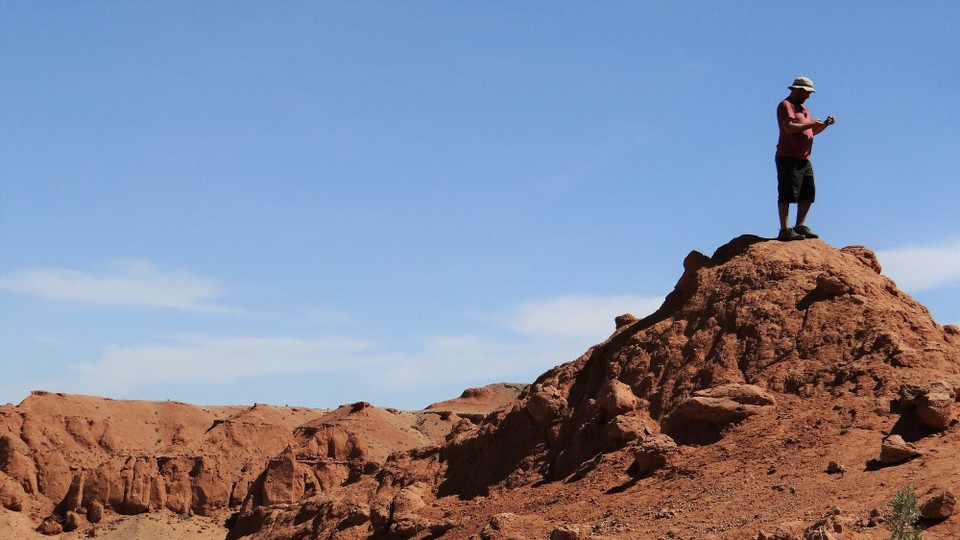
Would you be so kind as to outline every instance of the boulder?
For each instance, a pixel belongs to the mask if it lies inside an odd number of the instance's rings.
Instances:
[[[616,329],[620,329],[638,322],[638,319],[632,314],[627,313],[617,316],[615,319],[615,325]]]
[[[721,430],[730,425],[738,423],[749,417],[771,409],[775,404],[773,397],[761,388],[753,385],[735,383],[723,385],[695,392],[692,397],[682,402],[665,417],[663,423],[663,430],[679,442],[694,444],[704,444],[716,441],[720,436]]]
[[[927,393],[917,404],[917,414],[919,419],[924,426],[937,431],[942,431],[948,428],[954,421],[954,415],[955,401],[952,396],[944,392],[939,392],[935,393]]]
[[[59,535],[63,533],[63,527],[58,516],[49,516],[44,519],[36,529],[40,533],[49,536]]]
[[[902,410],[907,411],[915,410],[917,419],[924,427],[936,431],[943,431],[955,422],[956,413],[955,413],[958,394],[956,382],[950,379],[945,379],[932,382],[925,385],[905,385],[901,387],[899,403]]]
[[[566,409],[567,405],[566,401],[559,391],[559,390],[552,386],[541,386],[532,388],[532,392],[526,404],[526,409],[537,425],[548,426],[558,420]]]
[[[898,435],[890,435],[883,440],[879,458],[880,464],[885,466],[898,464],[922,455],[920,451],[904,441],[902,437]]]
[[[68,532],[73,531],[77,529],[82,525],[82,521],[80,515],[76,512],[71,510],[65,513],[64,519],[62,527],[64,532]]]
[[[616,379],[612,379],[603,384],[599,390],[597,397],[597,404],[610,418],[630,412],[638,408],[640,401],[633,392],[630,386]]]
[[[430,534],[429,538],[436,538],[441,536],[457,526],[458,522],[445,518],[436,521],[430,522],[427,529]]]
[[[696,422],[723,426],[739,422],[757,413],[749,407],[729,399],[698,396],[694,396],[678,405],[668,416],[668,424]]]
[[[100,501],[95,500],[88,504],[86,517],[89,522],[95,524],[100,522],[103,518],[104,506]]]
[[[634,415],[620,415],[613,418],[602,427],[601,436],[606,440],[615,443],[624,443],[640,439],[653,434],[644,418]]]
[[[775,400],[767,391],[760,387],[755,385],[739,383],[730,383],[694,392],[694,396],[699,396],[711,398],[722,398],[729,399],[737,403],[746,405],[769,406],[775,405]]]
[[[312,518],[315,525],[311,537],[328,538],[326,533],[332,533],[329,538],[390,538],[395,539],[438,535],[456,525],[448,520],[436,520],[431,514],[432,509],[423,501],[429,490],[423,483],[415,483],[396,491],[386,489],[375,495],[355,492],[346,496],[323,493],[296,506],[301,508],[323,500],[324,509],[319,518]],[[351,528],[350,534],[343,532]]]
[[[920,513],[924,519],[932,521],[940,521],[946,519],[955,513],[956,505],[956,496],[950,489],[935,489],[932,494],[923,501],[920,505]]]
[[[419,484],[415,484],[401,489],[393,499],[392,506],[394,516],[400,515],[415,514],[426,506],[423,497],[424,486]]]
[[[640,475],[648,474],[665,466],[668,462],[669,456],[677,450],[677,445],[671,437],[661,434],[648,437],[643,440],[633,448],[634,462],[630,469]]]
[[[400,490],[393,498],[391,504],[391,519],[388,532],[392,537],[409,538],[426,531],[434,531],[438,532],[447,530],[453,526],[450,522],[435,522],[424,515],[426,504],[423,499],[425,493],[428,488],[424,484],[416,483]]]
[[[21,484],[5,475],[4,473],[0,472],[0,506],[9,510],[18,512],[23,510],[24,502],[26,495]]]
[[[551,533],[549,539],[552,540],[579,540],[581,537],[579,528],[574,526],[561,526],[554,529]]]

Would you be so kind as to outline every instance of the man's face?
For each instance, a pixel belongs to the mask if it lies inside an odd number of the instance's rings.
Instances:
[[[804,103],[811,94],[812,93],[808,91],[803,89],[795,89],[797,97],[797,102],[801,104]]]

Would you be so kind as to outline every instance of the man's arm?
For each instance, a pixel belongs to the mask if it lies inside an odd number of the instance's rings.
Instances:
[[[822,121],[818,119],[814,121],[812,126],[813,134],[816,135],[822,132],[829,126],[835,124],[835,119],[833,116],[829,116],[824,120]]]
[[[801,132],[812,128],[814,136],[824,131],[829,126],[835,123],[835,118],[832,116],[828,116],[826,120],[822,120],[818,119],[808,123],[803,123],[795,121],[793,118],[786,118],[783,123],[784,132],[793,134]]]

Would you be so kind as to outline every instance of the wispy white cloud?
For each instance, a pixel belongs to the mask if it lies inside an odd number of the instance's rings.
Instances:
[[[357,385],[372,389],[371,400],[380,395],[407,395],[419,389],[450,388],[450,397],[468,386],[498,382],[529,382],[548,369],[574,359],[613,332],[613,317],[629,311],[640,317],[657,309],[662,299],[637,296],[594,297],[590,296],[571,296],[522,304],[495,322],[496,331],[453,335],[432,335],[418,345],[401,349],[379,342],[334,335],[321,337],[261,336],[212,337],[201,335],[179,337],[168,343],[133,346],[108,346],[96,360],[70,366],[68,379],[40,382],[35,388],[55,388],[62,391],[117,397],[135,397],[155,385],[180,384],[245,387],[241,385],[265,376],[303,376],[320,373],[338,374],[357,381]]]
[[[606,339],[615,330],[614,317],[629,312],[638,317],[646,316],[660,307],[664,298],[630,295],[602,296],[570,295],[551,299],[524,303],[493,318],[493,322],[509,331],[507,335],[434,336],[419,353],[395,359],[384,373],[384,384],[394,390],[421,386],[424,380],[443,381],[527,382],[554,366],[576,359],[590,347]]]
[[[314,338],[237,336],[222,338],[195,336],[180,338],[174,344],[135,346],[108,346],[97,360],[71,366],[69,379],[41,381],[35,387],[63,389],[59,391],[117,397],[131,397],[152,386],[164,384],[229,385],[260,377],[280,375],[293,376],[321,373],[343,374],[390,392],[404,391],[421,387],[481,381],[496,382],[515,379],[519,373],[527,378],[553,366],[576,357],[581,351],[573,353],[554,343],[522,342],[515,343],[471,335],[430,337],[419,351],[386,350],[373,342],[337,336]]]
[[[585,351],[586,347],[552,339],[499,339],[487,336],[467,335],[431,337],[420,352],[392,359],[380,374],[381,385],[392,392],[427,386],[446,385],[462,389],[471,384],[487,384],[497,382],[528,382],[544,371],[564,362],[574,359]]]
[[[663,298],[627,295],[608,296],[571,295],[543,301],[531,302],[518,306],[505,317],[504,322],[512,331],[534,336],[601,339],[614,332],[614,317],[626,313],[631,313],[638,317],[643,317],[655,311],[663,303]]]
[[[911,293],[953,284],[960,282],[960,238],[947,242],[931,245],[910,245],[888,250],[877,251],[876,254],[881,264],[884,274],[896,281],[900,288]]]
[[[372,344],[365,341],[340,337],[330,337],[306,339],[285,336],[269,337],[238,336],[222,338],[192,336],[179,339],[175,344],[124,347],[116,346],[107,347],[99,361],[74,365],[75,377],[69,384],[80,392],[111,396],[118,395],[129,395],[139,389],[165,383],[228,384],[239,380],[269,375],[345,371],[361,372],[386,362],[386,356],[377,357],[371,354]]]
[[[384,379],[391,389],[419,386],[424,379],[444,381],[529,382],[543,372],[557,365],[577,358],[593,345],[603,341],[615,330],[614,317],[628,312],[641,317],[653,312],[661,305],[663,298],[627,295],[605,296],[571,295],[552,299],[523,303],[492,319],[499,326],[508,330],[506,335],[485,335],[437,336],[431,339],[420,353],[390,364]]]
[[[382,385],[392,391],[421,387],[428,379],[433,385],[446,380],[448,382],[469,380],[481,373],[490,374],[495,379],[503,371],[493,366],[499,359],[493,350],[494,347],[490,340],[475,335],[437,336],[430,338],[422,350],[415,353],[398,356],[379,375]]]
[[[326,309],[312,308],[303,311],[299,317],[314,324],[329,325],[340,325],[351,324],[356,322],[353,316],[346,312]]]
[[[118,260],[109,264],[105,272],[97,274],[62,268],[32,268],[0,275],[0,289],[59,301],[103,305],[116,305],[171,309],[195,312],[222,313],[230,310],[213,302],[221,295],[220,286],[214,281],[193,275],[183,270],[161,270],[148,262],[140,260]]]

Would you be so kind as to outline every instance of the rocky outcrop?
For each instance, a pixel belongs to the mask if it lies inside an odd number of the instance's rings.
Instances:
[[[915,415],[917,422],[927,429],[934,431],[944,431],[957,422],[956,412],[959,407],[956,403],[960,400],[954,377],[954,380],[938,380],[922,385],[906,385],[901,388],[899,404],[904,413]]]
[[[663,420],[663,430],[677,440],[689,444],[707,444],[718,440],[723,430],[752,416],[773,409],[775,401],[771,395],[758,386],[746,384],[732,383],[694,392],[693,396],[677,405]]]
[[[817,241],[786,244],[743,235],[718,249],[710,258],[694,251],[684,260],[684,273],[659,310],[644,319],[619,318],[612,336],[576,360],[547,371],[519,397],[517,405],[442,449],[448,468],[440,491],[469,497],[484,493],[489,484],[520,481],[518,470],[528,471],[523,478],[553,480],[565,477],[599,453],[614,451],[646,434],[662,431],[681,444],[712,444],[726,431],[758,414],[777,412],[776,393],[808,398],[818,394],[883,398],[904,384],[921,384],[918,368],[949,375],[958,373],[957,340],[929,318],[927,310],[897,289],[894,283],[880,274],[880,267],[871,251],[858,246],[837,250]],[[928,393],[922,406],[930,422],[945,422],[943,394]],[[635,414],[653,420],[643,427],[626,419]]]
[[[130,515],[163,510],[186,516],[214,516],[224,511],[293,504],[376,471],[393,452],[438,445],[460,422],[473,423],[453,411],[461,409],[474,418],[481,418],[519,392],[521,386],[503,384],[487,389],[472,389],[443,409],[410,412],[382,409],[366,403],[349,404],[332,411],[260,405],[249,407],[203,407],[171,402],[122,401],[37,391],[17,407],[0,407],[0,505],[9,510],[22,511],[28,506],[37,513],[51,516],[39,530],[46,532],[100,522],[106,512]]]
[[[549,426],[560,420],[565,412],[567,407],[567,403],[564,397],[557,388],[549,385],[538,385],[531,388],[528,399],[526,403],[526,410],[536,424],[542,426]]]
[[[22,485],[9,477],[4,473],[0,473],[0,506],[9,510],[17,512],[23,510],[27,494],[23,489]]]
[[[39,505],[48,507],[60,524],[70,511],[97,520],[104,508],[123,514],[135,514],[155,510],[167,510],[186,515],[195,514],[210,515],[229,506],[232,481],[245,467],[259,469],[290,440],[293,426],[323,412],[304,409],[253,407],[202,407],[170,402],[121,401],[91,397],[36,392],[15,408],[0,411],[0,469]]]
[[[493,410],[510,405],[524,389],[526,385],[506,383],[497,383],[478,388],[471,388],[466,390],[457,398],[431,404],[423,410],[427,411],[448,412],[477,421],[481,420]]]
[[[602,384],[597,395],[597,406],[609,417],[616,417],[630,412],[636,409],[640,406],[640,401],[633,392],[630,386],[616,379],[612,379]]]

